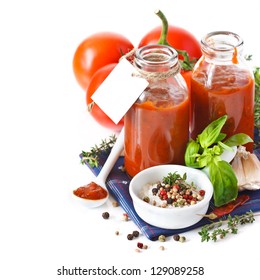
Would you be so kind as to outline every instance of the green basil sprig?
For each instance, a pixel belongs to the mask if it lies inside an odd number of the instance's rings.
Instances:
[[[197,168],[208,168],[209,172],[209,176],[214,188],[214,204],[218,207],[224,205],[237,198],[238,193],[237,178],[230,164],[222,159],[220,157],[224,150],[232,150],[231,146],[239,146],[253,141],[249,136],[243,133],[239,133],[232,136],[225,140],[226,134],[222,133],[221,131],[227,119],[227,115],[224,115],[211,123],[199,134],[196,140],[190,139],[185,152],[185,164],[190,167]]]

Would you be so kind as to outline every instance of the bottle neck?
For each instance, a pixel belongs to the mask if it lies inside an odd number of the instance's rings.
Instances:
[[[135,54],[134,65],[138,71],[138,75],[148,80],[159,80],[166,79],[179,73],[180,71],[180,65],[178,61],[178,55],[177,51],[169,46],[161,45],[149,45],[141,48],[137,50]]]
[[[204,56],[208,59],[213,59],[218,61],[227,62],[231,62],[237,65],[239,57],[241,57],[243,50],[243,41],[240,36],[236,34],[231,32],[221,31],[216,31],[218,32],[213,32],[206,35],[201,41],[201,49]]]

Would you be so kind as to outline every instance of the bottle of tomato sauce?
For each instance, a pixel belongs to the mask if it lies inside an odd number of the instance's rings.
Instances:
[[[228,115],[227,121],[223,128],[223,132],[230,136],[237,133],[245,133],[253,139],[254,135],[254,86],[255,88],[253,73],[242,55],[243,47],[243,41],[240,36],[231,32],[221,31],[207,34],[201,41],[202,56],[195,66],[193,72],[191,80],[191,138],[195,139],[209,123],[223,115]],[[245,145],[248,151],[252,152],[253,148],[253,143]]]
[[[124,125],[125,127],[125,166],[127,173],[132,177],[142,170],[152,166],[164,164],[184,164],[184,155],[187,143],[189,139],[189,97],[186,83],[180,73],[180,67],[176,50],[170,47],[162,45],[149,45],[138,49],[135,54],[134,65],[136,68],[136,75],[146,79],[149,83],[148,86],[125,115]]]

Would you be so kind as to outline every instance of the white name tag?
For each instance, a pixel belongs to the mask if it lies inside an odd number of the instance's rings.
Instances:
[[[148,85],[148,81],[142,78],[133,76],[132,74],[137,72],[134,66],[127,60],[123,57],[109,75],[99,87],[92,96],[93,101],[108,115],[116,125],[122,118],[133,104]]]

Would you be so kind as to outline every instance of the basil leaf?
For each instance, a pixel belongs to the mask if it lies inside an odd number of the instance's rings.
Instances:
[[[231,152],[233,151],[232,147],[231,147],[220,141],[219,143],[218,141],[218,144],[222,149],[227,150]]]
[[[199,156],[197,161],[198,161],[199,168],[202,168],[207,166],[212,160],[212,155],[209,153],[203,153],[200,157]]]
[[[209,165],[209,171],[210,181],[212,182],[214,189],[214,204],[218,207],[224,205],[233,200],[236,199],[236,198],[238,194],[237,179],[232,168],[230,164],[225,161],[220,160],[222,161],[212,161]]]
[[[236,134],[230,137],[225,141],[224,140],[224,144],[231,147],[234,146],[244,145],[250,142],[254,142],[253,141],[247,134],[241,133],[237,133],[239,134]]]
[[[186,166],[197,168],[199,168],[199,165],[196,160],[199,152],[200,146],[197,142],[191,139],[187,145],[185,153],[185,162]]]
[[[225,139],[226,135],[225,133],[220,133],[215,142],[219,142]]]
[[[224,135],[220,136],[220,134],[221,130],[227,119],[227,115],[225,115],[212,122],[203,130],[201,134],[198,135],[198,140],[200,144],[203,148],[206,148],[210,146],[218,140],[219,142],[219,137],[224,137],[222,136]]]

